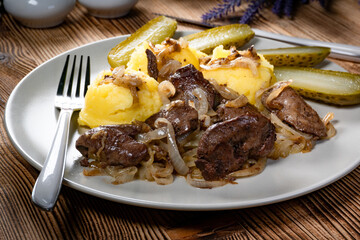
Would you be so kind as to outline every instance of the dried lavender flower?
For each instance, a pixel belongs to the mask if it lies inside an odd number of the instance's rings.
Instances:
[[[242,17],[240,21],[240,23],[246,23],[250,22],[252,18],[254,18],[255,15],[259,13],[259,11],[263,5],[266,1],[267,0],[252,0],[249,5]]]
[[[274,3],[272,10],[272,12],[276,14],[277,15],[281,15],[282,9],[283,11],[284,0],[276,0]]]
[[[222,18],[223,16],[235,11],[235,7],[237,7],[241,5],[241,0],[223,0],[223,2],[222,4],[218,4],[218,6],[209,11],[209,12],[202,15],[202,20],[205,21],[211,20],[213,19]]]
[[[298,5],[297,4],[299,1],[303,4],[308,4],[310,0],[249,0],[244,1],[249,3],[242,17],[241,18],[240,23],[247,23],[251,22],[256,15],[260,13],[261,8],[266,7],[272,6],[272,12],[278,16],[285,15],[289,17],[292,17],[295,10]],[[228,15],[228,14],[236,11],[236,8],[240,6],[242,2],[241,0],[223,0],[222,2],[208,12],[202,15],[202,21],[208,21],[221,18]],[[317,0],[323,8],[327,8],[330,0]],[[359,4],[360,4],[360,0],[359,0]]]
[[[289,17],[292,17],[293,9],[294,5],[294,1],[292,0],[285,0],[284,10],[283,10],[285,15]]]

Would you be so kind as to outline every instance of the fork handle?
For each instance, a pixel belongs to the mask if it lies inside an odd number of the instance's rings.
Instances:
[[[34,204],[44,210],[50,211],[54,207],[58,197],[61,188],[64,172],[68,141],[69,130],[70,122],[73,111],[72,109],[61,109],[59,117],[54,138],[51,147],[44,164],[42,169],[37,179],[32,192],[32,200]]]

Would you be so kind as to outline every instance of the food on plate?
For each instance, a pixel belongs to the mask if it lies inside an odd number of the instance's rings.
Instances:
[[[137,71],[141,71],[148,74],[148,68],[150,60],[149,59],[149,53],[157,56],[156,60],[157,64],[156,67],[158,70],[161,78],[165,78],[168,73],[173,65],[184,66],[190,64],[196,67],[194,68],[200,69],[199,63],[199,59],[208,55],[189,47],[187,42],[182,40],[178,41],[172,39],[168,38],[160,44],[153,45],[153,44],[146,41],[141,45],[136,48],[131,57],[126,67]]]
[[[330,48],[324,47],[302,46],[300,47],[292,47],[284,48],[268,49],[258,50],[258,53],[262,54],[267,61],[271,64],[275,66],[289,66],[308,67],[312,67],[322,62],[330,53]]]
[[[81,136],[77,141],[77,148],[82,154],[88,158],[98,159],[101,164],[106,165],[121,165],[127,167],[136,165],[149,158],[149,154],[146,145],[143,143],[136,141],[135,136],[142,132],[141,126],[133,124],[124,124],[122,125],[107,125],[91,129]]]
[[[261,101],[264,106],[272,113],[273,113],[283,122],[289,125],[298,131],[313,135],[319,137],[326,137],[327,131],[325,126],[315,110],[313,110],[311,106],[306,103],[301,96],[296,93],[294,89],[290,88],[290,84],[279,84],[269,89],[262,94]]]
[[[143,72],[126,69],[122,66],[116,68],[112,71],[102,71],[90,85],[86,95],[84,108],[80,111],[78,121],[79,125],[86,126],[93,128],[103,125],[131,123],[136,120],[143,121],[160,110],[162,104],[158,90],[159,83],[154,79]]]
[[[108,61],[111,67],[115,68],[116,67],[127,64],[134,49],[145,41],[151,42],[154,44],[160,43],[168,37],[172,37],[176,30],[177,26],[177,22],[175,20],[162,16],[153,19],[144,25],[129,37],[125,41],[121,42],[112,49],[111,50],[108,55]]]
[[[275,132],[275,128],[271,121],[262,114],[254,107],[247,102],[244,106],[234,107],[219,106],[217,110],[219,121],[208,128],[201,137],[198,145],[196,167],[201,170],[202,175],[205,180],[219,180],[226,177],[229,174],[236,171],[249,159],[258,159],[266,157],[270,154],[273,148],[276,137]]]
[[[292,80],[291,86],[303,96],[312,99],[319,100],[323,102],[338,105],[351,105],[360,103],[360,75],[343,72],[312,68],[290,67],[276,67],[274,71],[277,81]]]
[[[189,44],[193,48],[203,52],[209,55],[216,46],[222,45],[226,48],[229,48],[233,46],[237,48],[241,47],[251,40],[255,34],[252,30],[249,25],[243,24],[232,24],[213,28],[203,31],[185,36],[184,38]]]
[[[214,48],[211,55],[192,49],[185,39],[178,40],[167,38],[160,45],[145,41],[135,49],[127,66],[123,65],[101,73],[87,91],[85,108],[80,111],[79,124],[93,128],[80,136],[75,145],[84,158],[80,162],[86,176],[105,175],[113,177],[115,185],[138,179],[153,181],[160,185],[171,184],[176,176],[184,176],[190,185],[201,188],[211,188],[233,183],[235,179],[260,174],[264,169],[268,158],[276,159],[286,157],[290,154],[311,151],[316,141],[330,138],[336,134],[331,122],[333,114],[329,113],[322,119],[302,98],[292,87],[292,82],[288,80],[278,82],[274,80],[273,67],[253,46],[246,50],[240,51],[233,47],[226,51],[222,45]]]
[[[247,50],[242,51],[238,51],[234,48],[229,50],[225,50],[222,45],[214,49],[212,57],[201,65],[203,74],[205,78],[211,81],[215,81],[219,86],[226,86],[240,94],[244,94],[248,99],[250,103],[255,104],[255,95],[258,90],[269,86],[273,76],[273,67],[261,54],[257,54],[256,50],[252,47]]]

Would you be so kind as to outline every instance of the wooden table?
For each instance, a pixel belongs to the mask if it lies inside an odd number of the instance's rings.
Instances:
[[[343,178],[327,187],[310,194],[280,203],[260,207],[228,211],[206,212],[191,212],[156,210],[124,205],[93,197],[63,186],[56,208],[51,212],[44,212],[35,207],[31,201],[31,192],[35,181],[39,173],[17,153],[8,138],[3,124],[0,125],[0,239],[148,239],[269,239],[360,239],[360,171],[359,167]],[[21,26],[8,15],[4,13],[0,26],[0,104],[1,122],[3,123],[5,104],[12,90],[23,77],[40,64],[65,51],[87,43],[133,32],[153,17],[152,12],[163,13],[199,20],[201,14],[215,6],[218,1],[196,0],[197,1],[180,0],[141,0],[127,17],[116,19],[100,19],[88,15],[83,7],[77,4],[64,23],[57,27],[48,29],[31,29]],[[360,6],[353,0],[333,1],[330,11],[323,10],[317,2],[302,6],[292,20],[275,16],[267,8],[262,13],[251,26],[264,30],[295,36],[356,45],[360,47]],[[360,63],[334,61],[352,73],[360,73]],[[179,24],[178,30],[201,29],[190,25]]]

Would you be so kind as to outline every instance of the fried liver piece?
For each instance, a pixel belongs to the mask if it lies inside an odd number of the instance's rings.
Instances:
[[[183,102],[178,102],[173,105],[170,109],[166,110],[162,110],[155,114],[150,117],[145,121],[150,127],[155,128],[154,124],[157,118],[165,118],[173,125],[176,137],[183,136],[190,133],[194,131],[198,128],[199,124],[198,117],[198,112],[193,108]]]
[[[257,110],[257,108],[252,105],[248,103],[242,107],[237,108],[229,107],[225,107],[223,104],[221,107],[221,104],[218,108],[216,112],[219,120],[224,121],[232,119],[242,115],[251,115],[260,118],[260,119],[265,117]]]
[[[144,143],[139,142],[134,139],[135,135],[139,134],[142,130],[141,126],[135,125],[125,124],[123,125],[112,125],[102,126],[89,130],[78,138],[76,142],[76,148],[86,159],[91,158],[100,161],[103,166],[114,165],[112,166],[120,165],[125,167],[134,166],[141,162],[149,158],[147,147]]]
[[[170,99],[171,101],[176,100],[182,100],[186,102],[190,101],[194,101],[194,97],[192,91],[196,88],[200,88],[206,92],[209,105],[214,109],[218,104],[220,99],[220,95],[211,84],[209,81],[204,78],[202,73],[195,68],[192,64],[189,64],[177,70],[174,74],[169,77],[169,81],[173,84],[176,89],[175,95]]]
[[[326,127],[315,110],[311,106],[307,104],[304,100],[295,90],[288,86],[276,97],[274,99],[267,103],[267,99],[273,90],[273,88],[265,92],[262,96],[262,102],[265,107],[270,111],[275,114],[281,120],[292,127],[299,131],[306,133],[311,134],[318,137],[325,137],[327,134]]]
[[[200,169],[205,180],[218,180],[224,178],[227,174],[240,169],[244,162],[249,158],[256,159],[267,156],[273,148],[276,138],[274,125],[255,108],[250,105],[247,105],[241,108],[229,108],[225,107],[220,110],[220,118],[224,121],[211,125],[205,132],[201,138],[199,144],[197,154],[196,166]]]
[[[150,49],[146,49],[146,53],[148,62],[148,66],[147,68],[149,76],[152,77],[157,80],[158,76],[157,60],[155,55]]]

